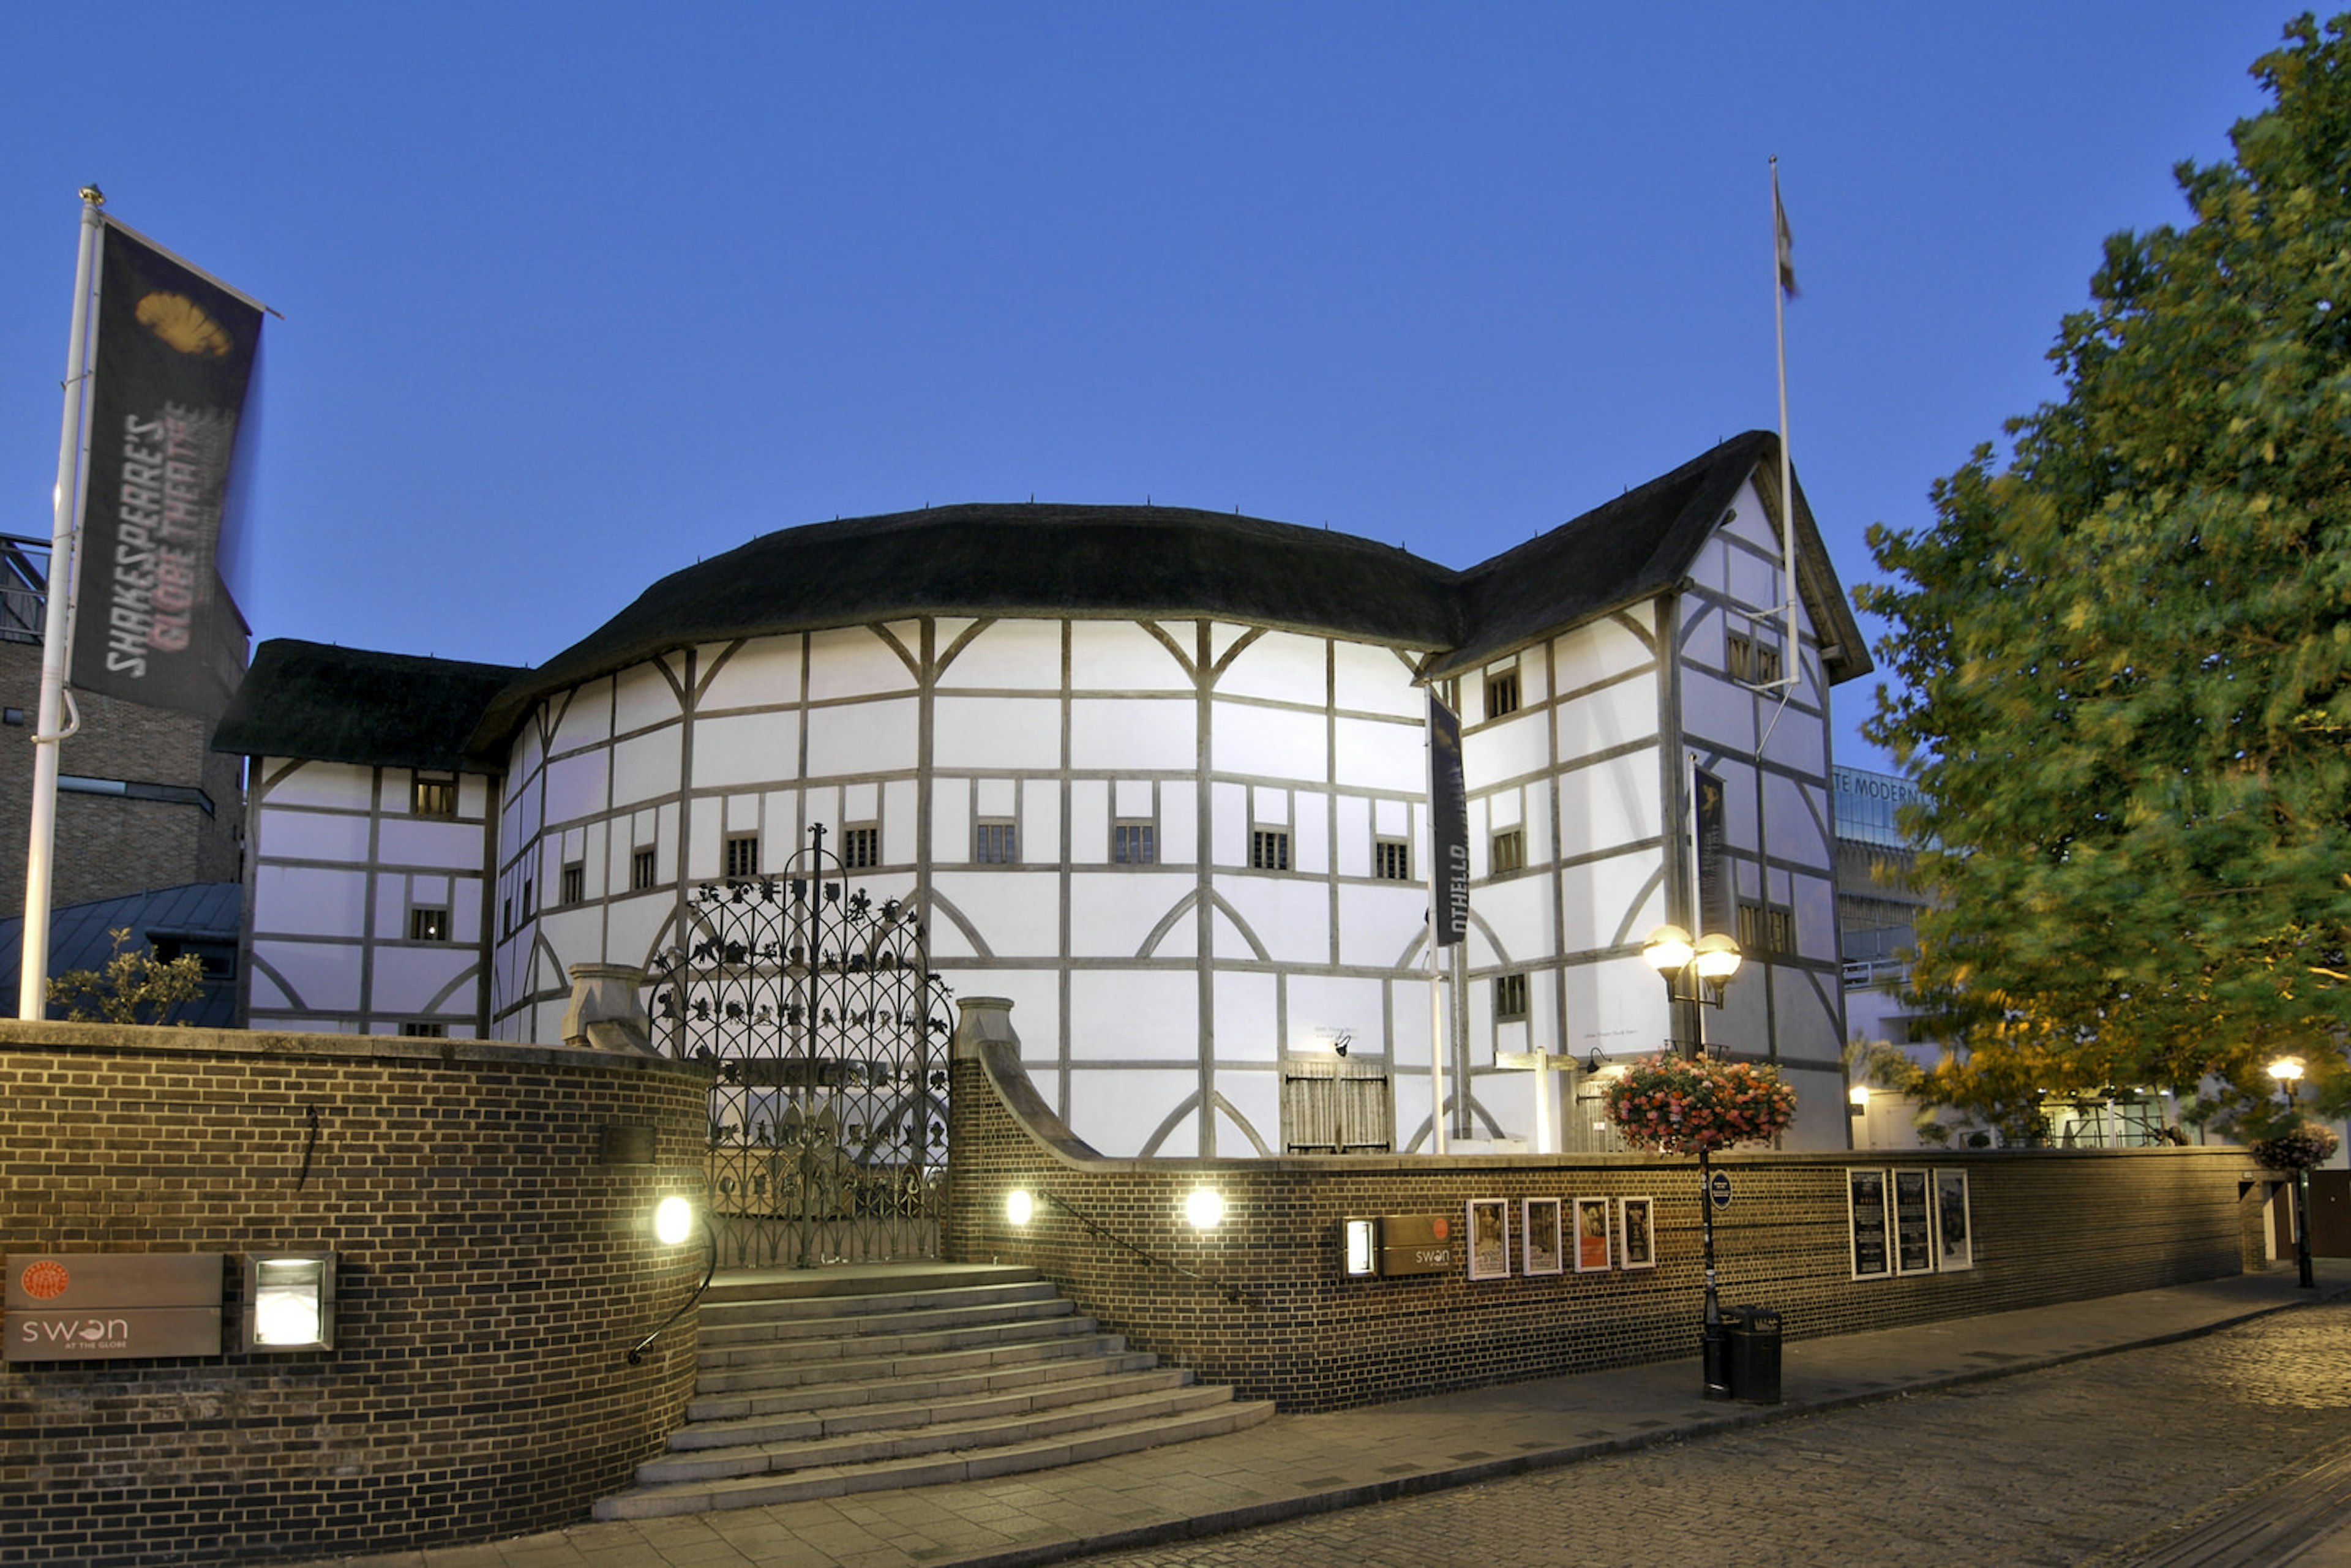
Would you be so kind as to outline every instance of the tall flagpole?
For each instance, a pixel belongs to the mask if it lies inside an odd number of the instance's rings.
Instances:
[[[84,188],[56,485],[53,497],[53,531],[46,594],[43,660],[34,744],[36,747],[20,971],[19,1019],[33,1019],[46,1017],[47,970],[59,743],[79,727],[60,727],[71,701],[65,688],[72,633],[77,540],[81,514],[91,307],[103,222],[103,193],[94,184]]]
[[[1785,619],[1783,665],[1780,676],[1792,694],[1801,681],[1802,652],[1798,636],[1794,535],[1795,501],[1789,442],[1784,317],[1785,298],[1795,292],[1791,235],[1779,190],[1777,157],[1771,157],[1773,232],[1773,287],[1780,448],[1780,490],[1782,505],[1782,535],[1785,597],[1782,607]]]

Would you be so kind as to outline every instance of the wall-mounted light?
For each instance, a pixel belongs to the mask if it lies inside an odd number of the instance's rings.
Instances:
[[[695,1214],[691,1202],[683,1197],[674,1195],[662,1199],[656,1207],[653,1218],[653,1233],[658,1242],[664,1246],[674,1246],[682,1243],[693,1233]]]
[[[245,1261],[248,1311],[246,1338],[248,1350],[277,1352],[333,1349],[335,1253],[248,1255]]]
[[[1225,1208],[1224,1201],[1219,1194],[1209,1188],[1198,1187],[1189,1192],[1185,1202],[1185,1213],[1187,1220],[1194,1228],[1203,1230],[1214,1228],[1220,1223]]]
[[[1007,1195],[1005,1208],[1006,1218],[1012,1226],[1020,1227],[1029,1225],[1034,1214],[1034,1198],[1027,1189],[1015,1188]]]
[[[1870,1087],[1865,1082],[1856,1082],[1848,1091],[1848,1114],[1861,1114],[1866,1112],[1871,1095]]]
[[[1366,1277],[1377,1274],[1377,1220],[1371,1218],[1349,1218],[1344,1220],[1344,1271],[1348,1277]]]

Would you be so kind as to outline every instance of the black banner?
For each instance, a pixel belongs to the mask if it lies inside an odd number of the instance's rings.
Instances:
[[[1731,873],[1729,861],[1724,786],[1719,778],[1702,769],[1693,769],[1695,833],[1698,883],[1698,935],[1733,932]]]
[[[111,223],[102,240],[89,471],[78,570],[80,586],[70,682],[78,689],[214,717],[224,711],[243,662],[243,624],[218,576],[219,531],[233,455],[259,340],[261,310]]]
[[[1463,943],[1468,930],[1469,893],[1467,812],[1459,718],[1430,691],[1427,724],[1430,751],[1430,815],[1432,841],[1431,881],[1437,946],[1447,946]]]

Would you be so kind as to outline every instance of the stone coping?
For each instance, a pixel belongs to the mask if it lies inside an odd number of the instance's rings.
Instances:
[[[546,1070],[669,1073],[706,1080],[712,1071],[705,1064],[655,1056],[553,1045],[520,1044],[491,1040],[397,1036],[287,1032],[12,1019],[0,1020],[0,1052],[32,1050],[275,1061],[305,1060],[530,1068]]]

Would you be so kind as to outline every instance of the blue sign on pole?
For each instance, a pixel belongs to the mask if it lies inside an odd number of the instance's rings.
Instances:
[[[1731,1181],[1727,1173],[1717,1171],[1711,1175],[1708,1186],[1708,1197],[1716,1210],[1727,1209],[1732,1199]]]

